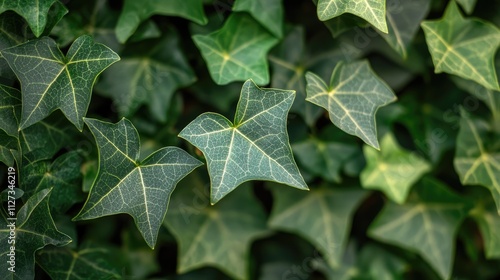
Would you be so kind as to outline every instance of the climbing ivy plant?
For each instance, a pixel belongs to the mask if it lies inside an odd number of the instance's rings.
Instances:
[[[500,255],[500,88],[497,73],[500,67],[500,1],[472,0],[162,0],[37,0],[0,0],[0,200],[0,279],[499,279]]]

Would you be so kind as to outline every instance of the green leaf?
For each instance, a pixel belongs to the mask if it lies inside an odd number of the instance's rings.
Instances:
[[[141,104],[147,104],[153,117],[162,122],[166,121],[168,110],[172,96],[177,89],[191,84],[197,79],[180,49],[177,35],[171,30],[162,36],[162,40],[154,42],[148,41],[127,47],[122,53],[122,59],[103,73],[102,77],[96,87],[96,91],[112,98],[121,116],[132,116],[137,110]],[[124,82],[117,83],[120,79]]]
[[[360,279],[405,279],[404,274],[408,269],[408,265],[404,259],[400,258],[379,246],[370,243],[364,246],[358,258],[358,263],[359,269],[364,277]]]
[[[261,206],[251,193],[251,187],[247,184],[230,194],[228,198],[214,206],[209,206],[208,191],[203,180],[196,176],[189,176],[183,186],[178,188],[172,196],[172,206],[165,220],[165,224],[178,242],[179,257],[177,272],[182,273],[205,266],[213,266],[223,271],[233,279],[249,279],[248,275],[250,247],[251,242],[267,233],[265,214]]]
[[[495,53],[500,45],[500,31],[497,27],[490,23],[476,19],[465,19],[461,14],[455,1],[450,1],[443,18],[438,20],[424,21],[421,25],[424,31],[428,47],[432,57],[435,68],[435,73],[439,73],[444,72],[456,75],[466,79],[473,80],[490,89],[496,90],[500,89],[498,82],[494,64],[494,59]]]
[[[486,258],[491,259],[496,259],[500,258],[500,233],[497,228],[500,228],[500,217],[498,214],[495,202],[489,194],[482,191],[484,189],[476,189],[479,191],[477,195],[474,209],[470,210],[470,215],[477,223],[481,232],[481,235],[483,239]]]
[[[121,279],[124,265],[119,251],[109,246],[99,246],[89,243],[85,243],[76,250],[66,247],[59,248],[55,247],[45,248],[37,253],[37,264],[43,268],[52,279]]]
[[[367,164],[360,175],[361,185],[367,189],[377,189],[383,191],[390,199],[399,204],[404,203],[412,186],[426,173],[430,171],[431,167],[426,161],[422,159],[414,152],[406,151],[400,147],[392,134],[387,133],[382,140],[381,152],[367,146],[364,147],[364,152]]]
[[[350,13],[359,16],[367,21],[382,32],[387,33],[388,31],[386,20],[386,1],[382,0],[349,1],[326,0],[319,0],[317,6],[317,13],[318,17],[322,22],[338,16],[344,13]]]
[[[3,122],[0,122],[0,162],[4,163],[8,166],[13,166],[14,162],[14,157],[11,152],[11,150],[18,150],[18,122],[20,118],[21,106],[21,93],[16,89],[9,87],[0,84],[0,118]]]
[[[331,121],[346,133],[360,137],[365,142],[379,150],[379,144],[377,138],[375,119],[375,114],[379,107],[384,106],[395,101],[396,97],[392,91],[372,70],[367,61],[363,61],[345,64],[341,62],[338,63],[332,73],[329,86],[318,76],[311,72],[306,73],[307,87],[307,101],[311,102],[328,110]]]
[[[111,64],[119,60],[118,55],[102,44],[94,43],[90,36],[81,36],[73,43],[65,57],[52,39],[45,37],[38,40],[34,40],[18,46],[1,51],[11,67],[21,82],[23,99],[22,106],[22,117],[19,129],[23,129],[38,122],[46,117],[56,109],[60,109],[65,115],[79,130],[83,130],[83,120],[89,105],[92,87],[98,75]],[[39,75],[35,73],[44,73],[44,75]]]
[[[494,120],[500,120],[500,91],[495,91],[488,89],[481,85],[473,81],[462,79],[463,78],[454,77],[453,80],[458,87],[466,91],[475,97],[479,99],[484,102],[491,112]]]
[[[204,13],[202,0],[170,0],[166,1],[148,0],[139,1],[133,0],[125,0],[123,8],[116,26],[116,35],[119,41],[123,44],[134,33],[139,26],[141,22],[153,15],[179,16],[192,21],[198,24],[203,25],[207,23],[207,19]]]
[[[49,10],[54,3],[57,3],[54,5],[61,5],[59,1],[53,0],[0,0],[0,14],[8,10],[11,10],[22,16],[27,22],[35,36],[38,37],[42,34],[48,21],[50,21],[51,17],[48,17]]]
[[[274,89],[261,89],[252,81],[248,79],[242,87],[240,99],[237,106],[235,118],[233,123],[223,116],[215,113],[205,113],[199,116],[181,131],[179,135],[202,151],[206,158],[211,182],[211,202],[216,203],[243,182],[251,180],[265,180],[278,182],[301,189],[308,189],[295,163],[289,142],[286,126],[287,115],[295,96],[293,91]]]
[[[35,252],[49,244],[58,246],[62,246],[71,242],[71,239],[65,234],[58,231],[50,214],[48,201],[51,189],[44,189],[31,197],[17,213],[17,220],[8,220],[15,217],[10,216],[0,218],[0,256],[3,260],[0,265],[0,279],[34,279],[35,275]],[[15,246],[15,274],[8,270],[10,266],[7,260],[10,260],[11,248]],[[15,235],[15,244],[9,243],[10,238],[12,231]],[[13,222],[15,226],[15,230],[11,231],[8,225],[12,225]]]
[[[414,194],[406,204],[400,206],[389,201],[370,226],[368,233],[372,238],[411,250],[420,254],[438,274],[443,279],[450,279],[454,254],[456,232],[470,208],[469,202],[451,191],[444,185],[435,179],[425,178],[415,187]]]
[[[282,0],[236,0],[233,6],[232,10],[238,12],[247,12],[253,16],[257,21],[276,37],[281,38],[283,35],[283,5]]]
[[[471,14],[474,10],[474,8],[476,4],[477,0],[456,0],[457,3],[460,4],[467,14]]]
[[[310,138],[306,140],[292,145],[293,151],[297,158],[298,164],[303,166],[305,170],[317,176],[320,176],[326,180],[339,183],[341,181],[340,172],[341,169],[348,160],[357,152],[358,148],[357,146],[340,142],[326,141],[314,138]]]
[[[463,185],[481,185],[488,188],[491,192],[496,203],[498,212],[500,213],[500,148],[499,135],[492,132],[491,126],[483,120],[469,116],[462,110],[462,117],[460,123],[460,130],[457,138],[456,151],[454,161],[455,169],[459,175]]]
[[[366,197],[367,192],[359,190],[344,190],[323,186],[321,187],[312,189],[309,193],[305,194],[296,190],[285,188],[272,188],[273,194],[275,201],[269,223],[271,228],[296,233],[312,243],[315,247],[323,256],[331,267],[336,268],[340,266],[341,258],[345,249],[351,225],[352,216],[362,200]]]
[[[395,50],[404,58],[407,58],[408,48],[417,32],[421,22],[426,16],[429,10],[430,0],[414,0],[412,1],[399,1],[395,6],[390,9],[387,9],[387,14],[388,32],[383,33],[379,32],[382,38]]]
[[[150,247],[154,248],[160,226],[166,213],[170,196],[177,183],[194,169],[202,164],[199,161],[190,156],[184,151],[176,147],[165,147],[155,152],[142,161],[138,162],[140,145],[138,132],[129,120],[123,119],[115,124],[100,121],[93,119],[85,119],[85,122],[94,136],[99,150],[99,172],[85,204],[74,220],[84,220],[122,213],[126,213],[133,217],[139,230]]]
[[[233,13],[229,17],[221,29],[207,35],[196,35],[192,36],[193,40],[200,51],[208,67],[209,72],[213,80],[220,85],[224,85],[234,81],[243,81],[250,78],[260,85],[269,83],[269,77],[268,66],[266,58],[267,52],[279,41],[274,37],[250,16],[244,13]]]

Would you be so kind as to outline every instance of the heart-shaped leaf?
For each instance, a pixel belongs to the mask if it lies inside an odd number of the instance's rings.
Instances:
[[[90,36],[80,36],[71,46],[65,57],[57,47],[55,41],[47,37],[31,41],[21,45],[6,49],[1,52],[20,81],[22,89],[22,117],[19,129],[23,129],[45,118],[56,109],[60,109],[65,115],[79,130],[83,130],[83,118],[87,111],[90,101],[92,87],[98,75],[113,63],[119,60],[119,56],[106,46],[94,42]]]
[[[476,19],[465,19],[462,15],[455,1],[450,1],[443,17],[439,20],[425,21],[421,23],[433,61],[436,73],[444,72],[457,75],[463,78],[475,81],[490,89],[496,90],[500,90],[494,64],[494,57],[497,50],[500,45],[500,30],[494,25],[490,23]]]
[[[170,196],[176,185],[180,180],[201,164],[201,163],[179,148],[175,147],[165,147],[155,152],[142,161],[138,161],[140,148],[139,135],[136,129],[126,118],[115,124],[108,123],[93,119],[84,119],[94,136],[99,150],[99,172],[85,204],[78,215],[73,219],[78,220],[84,220],[122,213],[127,213],[133,217],[139,230],[150,247],[154,248],[160,226],[167,210]]]
[[[300,174],[293,157],[289,142],[286,126],[287,114],[293,102],[295,95],[294,91],[274,89],[261,89],[252,81],[248,79],[242,87],[240,99],[237,106],[235,118],[233,123],[223,116],[215,113],[205,113],[199,116],[180,132],[179,137],[184,138],[203,152],[206,158],[211,182],[211,202],[215,203],[232,191],[243,182],[251,180],[266,180],[278,182],[301,189],[307,189],[307,185]]]
[[[374,74],[367,61],[363,61],[345,64],[341,62],[338,63],[332,73],[329,86],[318,76],[311,72],[306,73],[307,87],[307,101],[311,102],[328,110],[331,121],[346,133],[360,137],[363,141],[379,150],[379,144],[377,138],[375,119],[376,110],[381,107],[395,101],[396,97],[388,85]]]

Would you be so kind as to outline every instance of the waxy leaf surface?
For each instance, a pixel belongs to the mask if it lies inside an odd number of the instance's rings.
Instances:
[[[83,118],[87,111],[90,101],[92,87],[98,75],[111,64],[119,60],[119,56],[106,46],[94,42],[90,36],[83,36],[74,41],[66,56],[62,54],[53,40],[47,37],[31,41],[21,45],[0,51],[21,82],[22,101],[22,116],[19,129],[23,129],[42,120],[55,110],[60,109],[65,115],[79,130],[83,130]]]
[[[289,142],[286,124],[287,115],[295,96],[293,91],[274,89],[261,89],[249,79],[242,87],[240,99],[237,106],[235,118],[233,123],[223,116],[215,113],[205,113],[200,115],[180,132],[179,136],[185,139],[202,151],[207,161],[211,184],[211,202],[215,203],[245,181],[254,180],[266,180],[278,182],[301,189],[307,189],[307,185],[300,174],[293,157]]]
[[[282,0],[237,0],[234,4],[232,8],[233,11],[240,11],[249,13],[261,24],[270,32],[276,37],[281,38],[283,34],[283,5]]]
[[[140,142],[138,132],[128,119],[123,119],[115,124],[92,119],[84,119],[95,138],[99,149],[99,169],[98,174],[85,205],[78,215],[74,220],[84,220],[122,213],[127,213],[133,217],[139,230],[150,247],[154,248],[160,226],[167,210],[170,196],[176,185],[180,180],[201,164],[201,163],[182,150],[176,147],[166,147],[156,151],[143,160],[139,161]]]
[[[331,77],[330,83],[326,84],[320,77],[311,72],[306,73],[307,87],[307,101],[311,102],[328,110],[331,121],[346,133],[360,137],[364,142],[378,149],[379,145],[377,138],[375,118],[375,114],[379,107],[383,106],[395,101],[396,97],[388,85],[379,78],[372,70],[367,61],[363,61],[346,64],[341,62],[336,65]]]

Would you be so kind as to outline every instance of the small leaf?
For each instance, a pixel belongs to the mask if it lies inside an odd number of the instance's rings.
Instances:
[[[21,82],[22,91],[22,117],[19,129],[23,129],[38,122],[46,117],[56,109],[60,109],[65,115],[79,130],[83,130],[83,119],[89,106],[92,87],[98,75],[113,63],[119,60],[118,55],[102,44],[94,43],[90,36],[81,36],[73,43],[65,57],[52,39],[45,37],[38,40],[34,40],[18,46],[1,51],[11,67]]]
[[[166,1],[148,0],[137,1],[135,0],[125,0],[123,9],[120,15],[116,28],[116,34],[119,41],[123,44],[134,33],[139,26],[141,22],[153,15],[158,15],[177,16],[185,18],[198,24],[203,25],[207,23],[207,19],[205,16],[203,9],[203,0],[170,0]]]
[[[243,182],[251,180],[266,180],[278,182],[301,189],[307,189],[307,185],[300,174],[293,157],[289,142],[286,126],[287,114],[293,102],[295,95],[293,91],[274,89],[262,89],[249,79],[242,87],[240,99],[237,106],[235,118],[233,123],[223,116],[215,113],[205,113],[199,116],[180,132],[179,137],[183,138],[201,150],[206,158],[211,182],[211,202],[215,203],[232,191]]]
[[[17,279],[21,280],[28,279],[34,279],[35,275],[35,252],[49,244],[57,246],[62,246],[71,242],[71,239],[65,234],[58,231],[50,214],[48,201],[51,189],[44,189],[31,197],[17,213],[17,220],[12,220],[13,216],[2,217],[0,220],[0,256],[3,261],[0,264],[0,279]],[[15,247],[15,273],[8,270],[10,266],[9,262],[12,246]],[[15,234],[15,244],[8,242],[12,232]],[[15,230],[9,228],[14,222]]]
[[[0,0],[0,14],[8,10],[11,10],[22,16],[28,23],[35,36],[38,37],[41,35],[45,28],[47,21],[51,19],[48,17],[48,13],[51,6],[55,3],[60,4],[60,2],[55,0]]]
[[[279,41],[274,37],[250,16],[244,13],[234,13],[229,16],[222,28],[214,32],[207,35],[194,35],[192,37],[208,66],[208,69],[213,80],[220,85],[224,85],[234,81],[243,81],[249,78],[253,79],[258,84],[269,84],[269,78],[268,66],[266,58],[267,52]]]
[[[319,0],[317,6],[317,13],[318,17],[322,22],[338,16],[344,13],[350,13],[359,16],[367,21],[382,32],[387,33],[388,31],[386,20],[386,1],[382,0],[349,1],[326,0]]]
[[[230,194],[230,197],[214,206],[209,206],[208,190],[204,189],[205,183],[197,177],[190,176],[189,184],[178,188],[172,196],[172,206],[165,220],[165,225],[178,241],[179,263],[177,269],[180,274],[204,266],[213,266],[223,271],[233,279],[249,279],[248,273],[250,248],[251,242],[267,233],[266,222],[266,217],[261,205],[251,194],[251,187],[246,185]]]
[[[363,141],[377,149],[379,149],[376,130],[375,115],[379,107],[384,106],[396,100],[396,97],[392,91],[372,70],[367,61],[363,61],[346,64],[339,62],[333,71],[329,86],[318,76],[311,72],[306,73],[307,87],[307,101],[311,102],[328,110],[331,121],[346,133],[360,137]]]
[[[397,205],[389,201],[371,225],[368,231],[369,236],[381,241],[400,246],[419,253],[438,274],[443,279],[450,279],[453,261],[456,234],[460,225],[470,208],[469,202],[451,191],[444,185],[435,179],[425,178],[415,187],[414,195],[405,205]]]
[[[455,169],[459,175],[463,185],[481,185],[488,188],[491,192],[496,203],[498,212],[500,213],[500,150],[499,135],[492,132],[491,126],[483,120],[468,116],[465,111],[462,111],[462,117],[460,123],[460,130],[457,138],[456,151],[454,161]]]
[[[386,134],[382,141],[381,152],[367,146],[364,147],[364,152],[367,164],[360,176],[361,184],[365,189],[378,189],[382,191],[392,200],[399,204],[404,203],[412,186],[426,173],[430,171],[431,167],[427,162],[419,157],[414,153],[405,150],[400,147],[392,134]]]
[[[172,95],[178,88],[188,86],[195,81],[196,77],[180,49],[177,35],[172,30],[162,36],[162,40],[154,42],[148,41],[141,44],[128,46],[122,53],[122,60],[113,65],[105,72],[96,87],[96,91],[112,98],[121,116],[132,116],[142,104],[147,104],[152,115],[157,120],[165,122]],[[117,83],[118,79],[124,82]]]
[[[470,215],[478,224],[484,244],[483,246],[485,251],[486,258],[491,259],[496,259],[500,258],[500,231],[497,230],[500,228],[500,217],[498,214],[495,202],[489,194],[483,189],[476,188],[477,192],[474,209],[470,210]]]
[[[283,5],[282,0],[236,0],[232,8],[233,11],[240,12],[247,12],[251,14],[261,25],[268,29],[270,33],[279,38],[281,38],[283,34]]]
[[[490,23],[476,19],[464,19],[455,1],[450,1],[445,13],[440,20],[424,21],[421,25],[425,34],[427,43],[435,66],[435,73],[439,73],[444,72],[456,75],[466,79],[473,80],[490,89],[496,90],[500,90],[494,65],[494,59],[495,53],[500,45],[500,31],[497,27]]]
[[[471,14],[474,10],[474,8],[476,4],[477,0],[456,0],[457,3],[461,5],[464,10],[465,10],[467,14]]]
[[[114,124],[92,119],[85,119],[85,122],[94,136],[99,150],[99,172],[85,204],[74,220],[84,220],[122,213],[127,213],[133,217],[139,230],[150,247],[154,248],[159,230],[167,209],[170,196],[177,183],[194,169],[202,164],[178,147],[165,147],[153,153],[141,162],[138,161],[140,148],[139,135],[135,128],[126,118]]]
[[[347,190],[337,189],[323,186],[319,188],[312,189],[309,193],[305,194],[296,190],[283,188],[272,188],[273,194],[276,201],[269,222],[270,228],[288,231],[299,235],[310,241],[323,256],[331,267],[336,268],[340,266],[341,258],[345,249],[350,229],[352,217],[354,212],[361,202],[366,196],[367,192],[359,190]]]

